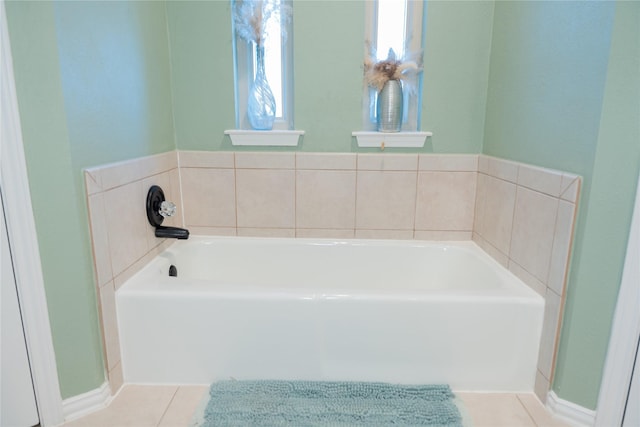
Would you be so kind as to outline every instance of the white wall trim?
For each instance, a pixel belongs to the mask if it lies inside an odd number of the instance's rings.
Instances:
[[[631,225],[625,262],[611,334],[598,401],[596,427],[621,426],[628,394],[640,331],[640,285],[640,219],[640,181],[636,196],[634,212]]]
[[[12,253],[30,363],[41,425],[49,427],[63,422],[62,404],[43,279],[36,231],[31,202],[16,91],[4,0],[1,0],[0,5],[1,56],[0,60],[1,92],[0,96],[1,114],[1,145],[0,152],[1,186],[5,203],[8,233],[12,246]]]
[[[64,400],[62,403],[65,422],[68,421],[79,418],[93,412],[104,408],[108,406],[112,399],[109,384],[106,380],[99,388],[90,391]]]
[[[559,398],[553,390],[548,393],[546,407],[551,412],[557,417],[575,427],[589,427],[594,426],[596,416],[596,412],[571,402]]]

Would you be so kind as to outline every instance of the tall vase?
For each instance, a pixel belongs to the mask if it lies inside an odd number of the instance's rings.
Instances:
[[[388,80],[378,94],[377,103],[377,130],[380,132],[399,132],[402,124],[403,110],[403,95],[401,82],[398,80]]]
[[[264,60],[264,47],[256,44],[256,66],[257,68],[255,78],[249,90],[247,115],[252,128],[256,130],[271,130],[275,119],[275,99],[267,80],[265,71]]]

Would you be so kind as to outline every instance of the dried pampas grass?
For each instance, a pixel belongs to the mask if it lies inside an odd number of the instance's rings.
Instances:
[[[266,29],[267,23],[270,19],[279,20],[282,24],[282,35],[286,37],[285,27],[291,18],[292,11],[290,6],[286,4],[281,0],[235,0],[233,3],[233,13],[235,30],[241,38],[249,42],[255,42],[258,46],[262,46],[267,35]]]
[[[364,79],[368,86],[374,87],[380,91],[388,80],[404,80],[422,70],[417,61],[409,60],[398,60],[394,51],[390,49],[387,59],[380,61],[376,60],[375,55],[366,55],[364,63]]]

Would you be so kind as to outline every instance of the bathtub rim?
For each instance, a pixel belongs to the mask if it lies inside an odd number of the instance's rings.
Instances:
[[[284,244],[293,242],[300,245],[315,244],[326,244],[386,247],[402,246],[419,247],[434,246],[444,248],[452,247],[471,253],[497,272],[500,278],[508,281],[510,287],[491,290],[480,289],[476,292],[466,289],[462,290],[448,289],[437,290],[431,289],[421,292],[412,292],[405,289],[401,290],[401,298],[415,300],[432,299],[444,301],[472,299],[513,299],[530,302],[537,305],[545,305],[545,298],[538,293],[510,270],[495,259],[473,240],[422,240],[376,239],[312,238],[192,235],[189,240],[177,240],[155,256],[124,282],[115,292],[121,295],[144,295],[156,292],[177,296],[191,296],[195,293],[205,292],[211,288],[211,282],[201,279],[182,279],[178,290],[170,278],[152,271],[157,263],[169,263],[163,255],[178,250],[184,246],[220,241],[242,244],[257,242],[264,244]],[[242,297],[247,292],[246,298],[252,298],[258,295],[267,299],[276,299],[284,297],[291,297],[299,299],[382,299],[387,298],[396,299],[398,291],[393,289],[381,292],[377,289],[375,294],[357,289],[340,289],[351,291],[350,295],[333,292],[306,292],[288,287],[263,289],[243,286],[215,284],[216,294],[222,297],[235,298]],[[155,286],[160,278],[160,287]]]

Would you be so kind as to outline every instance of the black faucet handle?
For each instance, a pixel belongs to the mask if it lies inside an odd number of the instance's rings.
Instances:
[[[146,203],[146,211],[149,222],[155,229],[155,236],[161,238],[167,238],[188,239],[189,235],[189,230],[176,227],[167,227],[161,225],[165,218],[175,215],[177,206],[173,203],[165,200],[164,192],[159,186],[153,185],[148,191]]]

